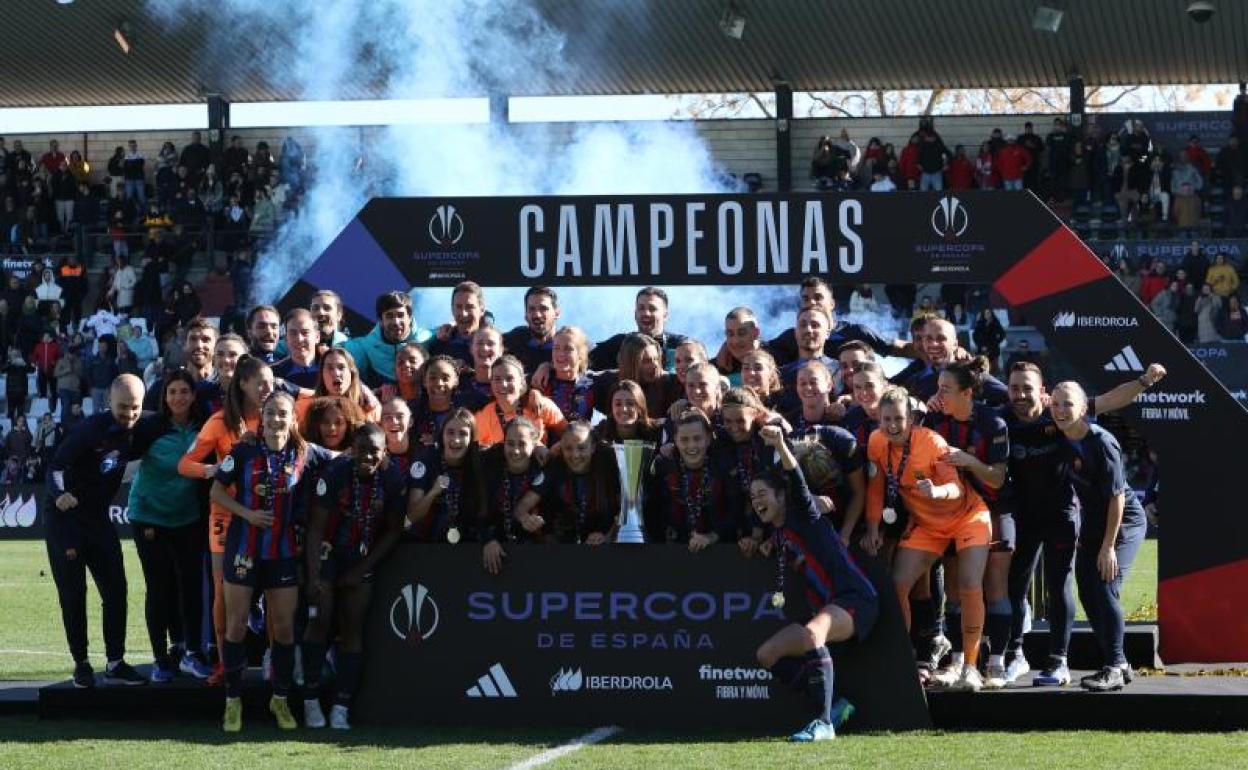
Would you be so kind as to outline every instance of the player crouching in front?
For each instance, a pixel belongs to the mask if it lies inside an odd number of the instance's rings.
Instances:
[[[336,694],[329,722],[334,729],[350,729],[347,711],[358,686],[362,661],[362,632],[371,594],[374,570],[398,541],[406,503],[406,481],[397,463],[388,462],[383,429],[368,422],[359,429],[353,440],[353,453],[338,457],[318,480],[312,504],[307,544],[308,596],[317,611],[311,618],[303,641],[304,662],[305,724],[313,729],[326,726],[319,697],[326,642],[334,620],[339,634]]]
[[[771,468],[752,480],[750,492],[753,508],[760,520],[771,528],[774,554],[778,562],[778,586],[772,602],[783,607],[783,585],[786,556],[792,555],[794,564],[800,563],[808,586],[807,595],[815,615],[804,626],[794,623],[780,630],[759,647],[756,658],[780,681],[807,692],[817,704],[818,714],[808,725],[790,737],[796,743],[834,739],[836,726],[853,712],[847,701],[833,699],[833,661],[825,644],[853,639],[864,640],[870,633],[878,616],[879,598],[874,586],[851,558],[831,522],[820,513],[794,455],[778,426],[771,425],[760,428],[760,438],[777,452],[784,473]]]

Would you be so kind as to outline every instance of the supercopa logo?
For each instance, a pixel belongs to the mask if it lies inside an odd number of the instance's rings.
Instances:
[[[430,219],[428,225],[429,234],[434,244],[441,248],[448,248],[457,244],[465,234],[465,224],[457,209],[452,205],[446,204],[436,208]]]
[[[949,240],[955,239],[963,235],[969,227],[969,214],[966,207],[957,197],[951,196],[941,198],[931,215],[931,226],[937,236]]]
[[[405,585],[390,607],[390,624],[393,632],[400,640],[414,643],[427,640],[435,633],[439,623],[439,609],[427,588],[419,583]]]

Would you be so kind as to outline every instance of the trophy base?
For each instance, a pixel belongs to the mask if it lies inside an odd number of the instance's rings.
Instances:
[[[622,529],[618,531],[616,539],[616,544],[644,544],[645,540],[644,535],[640,528],[634,529]]]

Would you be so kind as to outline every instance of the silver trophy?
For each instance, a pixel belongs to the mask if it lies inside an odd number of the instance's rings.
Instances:
[[[611,445],[616,457],[620,480],[621,508],[616,543],[639,544],[645,543],[642,524],[643,485],[644,475],[653,454],[653,449],[648,442],[631,440]]]

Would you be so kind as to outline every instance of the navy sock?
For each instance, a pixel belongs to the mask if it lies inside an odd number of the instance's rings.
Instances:
[[[287,697],[292,683],[294,662],[294,644],[283,644],[275,641],[272,645],[273,680],[272,684],[274,694],[280,697]]]
[[[989,602],[987,609],[987,615],[985,625],[985,631],[989,645],[990,655],[1004,655],[1010,640],[1010,629],[1012,621],[1012,607],[1007,597]]]
[[[821,708],[820,717],[823,721],[831,723],[831,709],[833,701],[834,670],[831,656],[826,646],[820,646],[806,654],[806,659],[812,663],[814,667],[806,685],[817,708]]]
[[[244,643],[225,640],[222,657],[225,673],[225,689],[227,698],[235,698],[241,696],[243,673],[246,667],[246,651]]]
[[[802,676],[806,669],[805,660],[794,657],[782,657],[769,669],[776,680],[788,686],[798,690],[803,690]]]
[[[310,699],[318,698],[320,694],[320,687],[326,652],[326,644],[306,641],[301,644],[304,681],[304,696]]]
[[[337,692],[335,703],[339,705],[349,706],[352,699],[358,688],[362,663],[362,652],[341,652],[338,657],[337,664]]]

